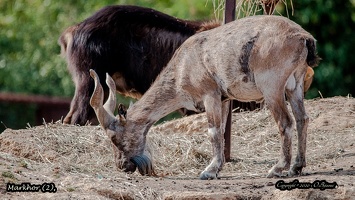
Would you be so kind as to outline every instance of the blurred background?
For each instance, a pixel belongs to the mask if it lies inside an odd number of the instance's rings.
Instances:
[[[82,21],[104,6],[115,4],[128,4],[149,7],[179,18],[193,20],[223,20],[223,1],[209,0],[92,0],[68,0],[64,1],[52,0],[0,0],[0,133],[7,128],[17,129],[42,124],[44,117],[47,122],[53,121],[46,116],[52,116],[55,121],[65,116],[69,108],[69,104],[75,89],[67,68],[65,61],[60,55],[60,48],[57,42],[60,35],[67,27]],[[345,96],[355,94],[355,54],[355,26],[355,0],[344,0],[340,1],[326,0],[297,0],[293,1],[280,1],[274,14],[286,16],[295,21],[312,34],[318,41],[318,52],[322,60],[319,66],[315,68],[315,75],[313,83],[305,98],[309,99],[320,97]],[[242,9],[249,6],[250,0],[236,0],[242,3]],[[253,5],[255,9],[255,14],[262,14],[261,6]],[[237,11],[238,17],[244,17],[245,13]],[[129,103],[129,99],[124,98],[120,100]]]

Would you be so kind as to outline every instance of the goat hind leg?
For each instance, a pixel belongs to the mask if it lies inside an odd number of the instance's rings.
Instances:
[[[75,112],[74,109],[76,106],[74,104],[76,98],[74,94],[74,96],[72,100],[70,105],[70,109],[66,116],[64,117],[63,122],[65,124],[71,124],[71,121],[73,113]]]
[[[307,134],[307,130],[309,119],[305,111],[305,109],[303,99],[304,99],[302,87],[298,86],[295,90],[291,91],[286,91],[287,96],[291,105],[292,110],[296,120],[297,133],[298,137],[298,150],[295,162],[293,165],[290,169],[288,173],[289,176],[298,175],[300,175],[302,171],[302,168],[306,166],[306,160],[305,156],[306,148]]]
[[[213,179],[217,178],[219,172],[222,168],[225,161],[224,154],[224,129],[226,118],[224,115],[228,114],[229,102],[224,102],[223,105],[219,98],[211,97],[206,97],[205,102],[205,107],[208,120],[208,132],[210,136],[212,147],[213,153],[213,157],[210,163],[200,175],[200,179],[204,180]]]
[[[83,89],[81,89],[81,85],[77,84],[76,84],[75,88],[75,92],[74,96],[71,101],[70,105],[70,109],[63,121],[64,124],[80,124],[80,119],[79,119],[81,115],[80,112],[82,111],[78,110],[83,107],[80,98],[82,95],[82,93]],[[82,123],[81,125],[83,125]]]
[[[279,99],[275,101],[268,101],[265,99],[266,103],[272,114],[278,126],[279,131],[281,140],[281,148],[280,152],[281,154],[278,163],[271,168],[267,176],[268,178],[275,177],[282,177],[282,170],[289,170],[292,154],[292,136],[291,132],[292,126],[292,121],[289,114],[284,97],[283,92]]]
[[[63,122],[67,124],[75,124],[84,125],[89,121],[94,122],[95,124],[96,120],[95,114],[93,110],[90,106],[89,103],[92,92],[94,89],[94,82],[91,78],[89,74],[89,72],[84,72],[74,76],[76,77],[74,81],[75,83],[75,93],[70,106],[70,110],[64,119]]]

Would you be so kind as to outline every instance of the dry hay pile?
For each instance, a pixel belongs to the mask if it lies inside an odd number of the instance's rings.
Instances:
[[[141,176],[136,173],[128,175],[115,169],[111,144],[104,132],[97,126],[74,126],[55,123],[21,130],[6,129],[0,136],[0,195],[5,193],[6,183],[11,182],[19,183],[24,182],[39,183],[54,182],[58,188],[58,194],[29,194],[21,193],[16,197],[27,198],[40,197],[44,199],[51,197],[62,199],[72,198],[109,198],[118,199],[123,198],[154,199],[160,197],[163,190],[156,189],[152,186],[140,188],[137,177]],[[157,174],[166,178],[151,178],[141,177],[139,181],[155,181],[160,184],[167,178],[177,180],[181,179],[190,180],[195,180],[208,163],[211,156],[211,146],[207,132],[207,121],[204,113],[171,121],[155,126],[149,131],[148,138],[149,145],[153,151],[154,166]],[[346,97],[335,97],[327,99],[307,100],[305,103],[307,112],[310,118],[310,124],[308,129],[307,164],[306,173],[315,173],[330,167],[334,169],[341,158],[355,156],[355,99]],[[255,112],[234,113],[232,131],[232,162],[226,163],[220,177],[237,181],[264,177],[271,166],[277,162],[280,146],[278,131],[274,120],[266,108]],[[354,169],[354,162],[342,163],[343,168]],[[294,130],[294,153],[296,146],[296,131]]]
[[[281,8],[285,9],[285,11],[288,18],[290,14],[291,13],[288,13],[289,8],[290,8],[292,12],[291,14],[293,15],[294,8],[293,7],[293,1],[291,0],[236,0],[235,15],[237,20],[244,17],[257,15],[266,12],[265,7],[265,5],[277,5],[275,8],[274,13],[280,15],[282,14],[278,11],[277,6],[281,7]],[[226,3],[226,0],[212,0],[211,3],[212,3],[215,17],[217,20],[221,21],[223,17]],[[207,0],[206,3],[209,3],[209,0]]]

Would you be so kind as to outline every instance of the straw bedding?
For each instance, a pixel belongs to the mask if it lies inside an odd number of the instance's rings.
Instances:
[[[211,156],[211,145],[208,137],[206,115],[203,113],[155,125],[149,132],[148,139],[150,147],[153,151],[153,162],[156,173],[161,177],[141,177],[138,173],[128,174],[119,171],[115,168],[111,143],[99,126],[82,126],[64,125],[60,123],[46,123],[41,126],[18,130],[7,129],[0,136],[0,194],[10,197],[22,197],[31,199],[31,195],[40,195],[44,198],[53,197],[65,200],[70,195],[82,199],[86,196],[90,199],[102,198],[123,199],[131,198],[138,199],[170,198],[173,193],[182,190],[197,193],[211,191],[206,187],[199,186],[198,175],[208,163]],[[334,180],[342,181],[344,199],[354,188],[353,181],[355,173],[354,163],[355,149],[355,100],[350,97],[335,97],[323,99],[307,100],[305,104],[310,120],[308,131],[307,160],[304,177],[310,179],[323,175]],[[258,111],[238,113],[233,113],[232,140],[232,162],[226,163],[220,175],[228,186],[223,187],[218,182],[209,182],[214,191],[225,193],[229,191],[235,197],[238,187],[244,187],[241,194],[250,195],[256,188],[248,189],[248,185],[258,183],[262,185],[261,190],[268,192],[270,187],[275,195],[273,187],[266,186],[275,179],[264,179],[268,170],[277,162],[280,146],[278,131],[274,120],[266,108]],[[54,182],[58,188],[58,192],[54,194],[45,193],[41,194],[6,193],[5,189],[8,182],[29,182],[33,183]],[[294,129],[293,150],[295,156],[297,142],[297,135]],[[336,169],[343,175],[330,172]],[[231,185],[235,185],[235,190],[232,189]]]

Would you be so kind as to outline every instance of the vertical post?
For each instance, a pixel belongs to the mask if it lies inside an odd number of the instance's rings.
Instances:
[[[225,160],[226,162],[230,162],[231,160],[231,154],[230,156],[231,148],[231,122],[233,105],[233,101],[230,101],[230,108],[229,110],[227,119],[226,124],[224,136],[225,142],[224,150]],[[237,0],[226,0],[225,5],[225,9],[224,22],[225,24],[229,22],[234,21],[235,17],[236,1]]]
[[[225,24],[235,20],[236,3],[236,0],[226,0],[225,5],[225,11],[224,22]]]
[[[265,16],[266,15],[272,15],[274,11],[277,4],[278,4],[279,0],[263,0],[262,3],[263,8]]]

